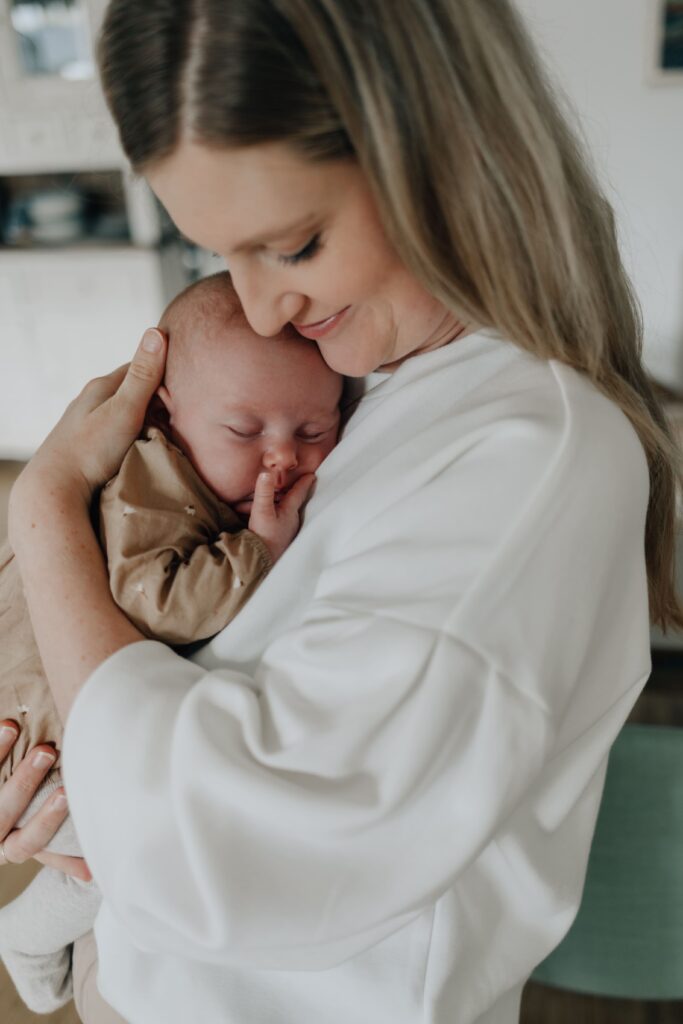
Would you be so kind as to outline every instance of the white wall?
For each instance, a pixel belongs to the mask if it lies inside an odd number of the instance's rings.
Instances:
[[[578,112],[595,159],[618,213],[626,264],[633,277],[645,316],[645,359],[650,370],[662,380],[683,387],[683,80],[656,86],[646,79],[651,45],[650,27],[655,0],[517,0],[554,74]]]

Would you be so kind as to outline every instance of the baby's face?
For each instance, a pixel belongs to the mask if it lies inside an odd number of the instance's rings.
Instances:
[[[260,338],[243,325],[230,328],[226,344],[211,355],[197,358],[188,379],[176,384],[166,398],[172,437],[191,460],[198,473],[215,494],[244,517],[249,516],[257,477],[265,468],[273,474],[277,500],[304,474],[314,472],[337,442],[342,378],[327,367],[314,344],[297,340]]]

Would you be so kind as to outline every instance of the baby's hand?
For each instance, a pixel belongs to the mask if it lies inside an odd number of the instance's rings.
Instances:
[[[300,524],[299,514],[301,507],[309,494],[315,478],[314,474],[306,474],[299,478],[287,493],[283,495],[279,503],[275,503],[275,483],[271,473],[263,472],[257,478],[248,527],[262,539],[268,548],[274,563],[279,558],[297,534]]]

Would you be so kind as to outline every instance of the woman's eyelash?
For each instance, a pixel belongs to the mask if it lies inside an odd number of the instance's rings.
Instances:
[[[279,255],[278,258],[282,263],[289,265],[294,265],[298,263],[312,258],[320,250],[320,234],[316,234],[311,239],[303,248],[296,253],[289,255]]]

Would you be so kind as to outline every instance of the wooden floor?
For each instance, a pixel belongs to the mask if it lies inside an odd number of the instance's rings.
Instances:
[[[648,1003],[608,999],[572,994],[530,983],[525,987],[520,1024],[683,1024],[683,1003]],[[657,659],[651,682],[634,709],[632,720],[683,726],[683,655],[671,654]],[[78,1018],[72,1004],[55,1014],[38,1016],[28,1011],[19,999],[0,964],[0,1024],[33,1024],[41,1021],[50,1024],[78,1024]],[[0,867],[0,906],[6,903],[26,885],[39,865],[28,865],[21,867]],[[17,463],[0,463],[0,540],[4,537],[6,529],[6,495],[20,468]],[[295,1021],[291,1024],[314,1024],[314,1022]],[[223,1024],[203,1021],[199,1024]]]
[[[683,1024],[683,1002],[653,1003],[600,998],[567,993],[529,982],[525,989],[520,1020],[520,1024]]]

